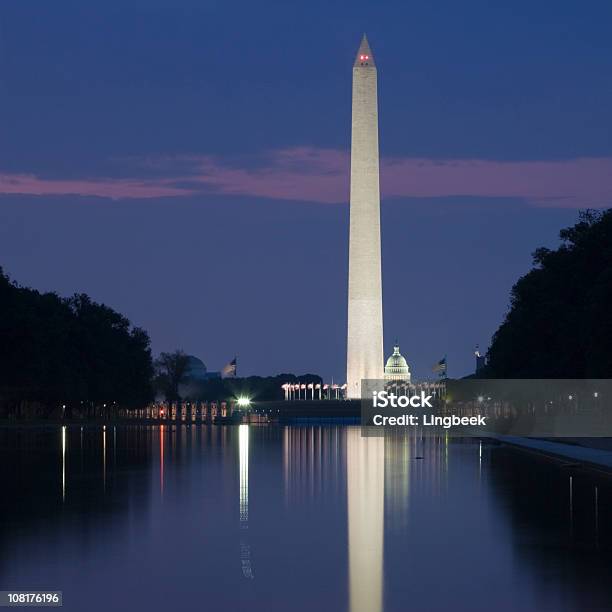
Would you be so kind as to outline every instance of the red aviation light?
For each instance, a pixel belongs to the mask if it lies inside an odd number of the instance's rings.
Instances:
[[[369,58],[369,56],[367,55],[361,55],[360,58],[361,61],[367,61]]]

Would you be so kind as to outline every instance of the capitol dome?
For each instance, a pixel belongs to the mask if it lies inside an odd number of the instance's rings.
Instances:
[[[399,345],[395,344],[393,353],[387,360],[384,370],[384,378],[388,381],[395,381],[410,382],[411,377],[409,367],[404,357],[399,353]]]

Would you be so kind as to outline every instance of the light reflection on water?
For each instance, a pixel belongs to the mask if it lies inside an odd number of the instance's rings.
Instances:
[[[165,610],[170,599],[173,609],[242,610],[386,612],[393,610],[557,610],[608,609],[612,591],[608,579],[611,557],[612,489],[610,479],[477,440],[423,438],[415,431],[378,438],[363,437],[357,427],[162,426],[158,427],[64,427],[58,428],[0,429],[2,505],[0,509],[0,589],[62,589],[65,610]]]
[[[62,426],[61,431],[62,460],[62,501],[65,501],[66,487],[66,426]]]
[[[250,555],[250,547],[248,539],[249,517],[249,433],[250,429],[248,425],[244,424],[239,426],[239,452],[240,486],[239,501],[240,521],[241,537],[240,541],[242,573],[245,578],[250,579],[254,578]]]
[[[382,609],[384,505],[385,475],[385,439],[377,437],[362,437],[360,429],[353,428],[346,432],[348,524],[349,573],[350,589],[350,612],[378,612]]]

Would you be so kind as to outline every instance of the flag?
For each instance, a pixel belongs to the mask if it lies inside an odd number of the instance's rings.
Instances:
[[[221,374],[222,378],[235,378],[237,373],[237,357],[233,357],[235,358],[227,364],[222,370]]]
[[[440,377],[441,376],[445,375],[447,370],[447,359],[445,355],[441,360],[440,360],[433,366],[432,371],[438,373]]]
[[[314,387],[314,383],[309,383],[307,386],[308,389],[313,389]]]

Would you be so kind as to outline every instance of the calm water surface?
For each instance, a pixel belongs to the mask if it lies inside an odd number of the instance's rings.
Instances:
[[[358,427],[178,426],[155,427],[0,429],[2,503],[1,508],[0,589],[64,590],[64,610],[96,612],[100,610],[315,611],[387,612],[396,611],[612,610],[612,487],[610,479],[510,449],[469,440],[407,436],[362,438]]]

